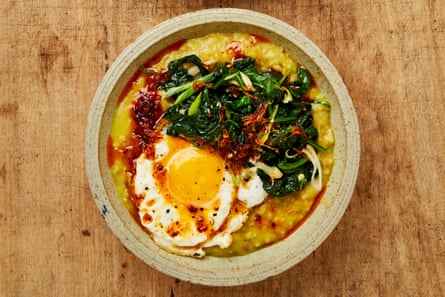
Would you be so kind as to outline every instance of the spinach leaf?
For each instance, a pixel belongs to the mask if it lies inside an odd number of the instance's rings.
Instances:
[[[217,98],[209,93],[208,89],[205,89],[196,96],[192,96],[188,99],[181,103],[172,105],[164,114],[164,118],[172,120],[171,126],[167,129],[167,134],[174,136],[182,136],[194,142],[200,139],[210,143],[215,143],[221,133],[219,106]],[[193,105],[197,100],[200,104]]]
[[[308,160],[308,159],[304,157],[294,161],[290,162],[288,161],[290,160],[286,159],[277,163],[277,167],[284,173],[286,174],[290,174],[294,173],[300,169],[300,167],[304,165]]]
[[[203,76],[209,73],[207,69],[204,66],[202,62],[199,57],[193,54],[192,54],[176,60],[172,61],[168,64],[168,69],[170,74],[174,74],[181,65],[188,62],[189,63],[193,64],[198,67],[202,76]]]
[[[308,180],[305,174],[300,172],[296,172],[292,174],[287,175],[283,175],[283,177],[279,179],[272,180],[263,170],[257,168],[257,173],[263,183],[263,187],[266,192],[274,196],[278,196],[280,197],[288,195],[296,191],[296,190],[300,190],[304,188],[307,184]]]
[[[273,166],[277,163],[280,158],[279,159],[279,154],[275,151],[267,147],[264,147],[262,150],[262,155],[261,153],[260,161],[264,163],[269,166]]]
[[[293,148],[300,149],[302,149],[305,145],[304,141],[302,140],[301,136],[297,135],[293,135],[290,131],[289,133],[283,132],[285,133],[280,133],[278,136],[274,137],[270,145],[280,150],[280,152],[284,152],[289,150]]]
[[[172,74],[169,81],[165,84],[161,86],[161,89],[165,90],[182,85],[189,82],[193,80],[192,76],[188,74],[187,70],[183,68],[179,68]]]
[[[272,102],[280,100],[284,97],[284,91],[281,90],[279,82],[280,78],[278,74],[271,72],[265,72],[255,77],[256,84],[261,90],[261,97]]]
[[[253,68],[255,63],[255,59],[250,57],[245,57],[247,58],[237,59],[233,62],[233,68],[243,71],[250,68]]]
[[[298,80],[294,82],[290,83],[286,86],[292,95],[292,96],[296,98],[300,98],[308,92],[311,87],[312,81],[312,79],[310,73],[305,69],[301,67],[300,66],[297,70],[297,74]]]

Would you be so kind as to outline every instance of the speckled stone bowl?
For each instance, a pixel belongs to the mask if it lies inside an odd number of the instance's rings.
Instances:
[[[101,214],[113,232],[128,249],[150,266],[168,275],[190,282],[214,286],[229,286],[246,284],[262,280],[291,268],[315,250],[331,232],[338,223],[347,207],[354,189],[358,170],[360,145],[358,123],[351,99],[341,78],[334,67],[320,50],[307,37],[291,26],[275,18],[252,11],[236,9],[209,9],[182,15],[164,22],[146,32],[124,50],[107,72],[95,95],[91,106],[86,129],[86,165],[88,178],[93,196]],[[106,146],[112,119],[119,95],[138,67],[161,50],[179,40],[202,36],[214,32],[245,32],[260,35],[281,46],[297,61],[305,66],[314,76],[319,87],[332,103],[332,125],[336,137],[335,154],[335,165],[324,197],[313,213],[297,231],[283,241],[245,256],[221,258],[215,257],[207,257],[199,259],[174,255],[158,248],[132,217],[119,200],[107,163],[107,153]]]

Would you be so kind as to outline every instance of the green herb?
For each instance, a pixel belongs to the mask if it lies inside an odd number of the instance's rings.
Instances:
[[[297,70],[297,74],[298,80],[295,82],[289,83],[287,86],[288,90],[291,92],[292,96],[296,98],[300,98],[308,92],[311,87],[312,81],[311,77],[309,73],[305,68],[299,67]]]
[[[289,163],[286,159],[286,161],[280,161],[277,163],[277,167],[283,172],[287,174],[295,173],[299,168],[308,162],[308,159],[303,157],[298,160],[294,162]]]
[[[198,95],[190,106],[190,108],[188,112],[188,116],[192,116],[196,114],[198,112],[201,101],[201,99],[202,93],[199,93]]]
[[[315,148],[320,151],[326,152],[328,150],[316,142],[312,139],[307,139],[307,142],[313,146]]]
[[[195,93],[194,83],[195,84],[203,82],[206,82],[212,78],[213,74],[211,73],[192,81],[188,82],[178,86],[173,87],[169,89],[164,93],[163,97],[166,98],[171,97],[175,95],[180,94],[177,98],[175,102],[175,104],[177,104],[183,101]]]

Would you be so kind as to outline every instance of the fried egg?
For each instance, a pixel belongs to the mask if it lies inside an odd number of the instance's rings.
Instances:
[[[162,140],[155,144],[154,160],[150,160],[144,153],[136,161],[136,173],[134,181],[135,194],[144,197],[139,206],[139,216],[142,224],[150,233],[156,243],[166,250],[179,254],[200,257],[205,255],[203,248],[216,245],[223,247],[229,246],[231,242],[231,233],[239,229],[247,217],[247,207],[238,203],[236,207],[232,207],[237,196],[237,189],[234,185],[231,174],[226,170],[224,162],[218,154],[194,146],[181,138],[164,135]]]
[[[227,170],[223,159],[215,152],[198,148],[181,138],[164,135],[160,141],[154,145],[155,151],[152,161],[144,153],[136,160],[136,173],[134,181],[134,193],[144,198],[138,207],[141,224],[150,232],[154,241],[161,247],[171,252],[183,255],[201,257],[205,255],[203,248],[212,246],[227,247],[231,244],[232,238],[231,234],[241,228],[248,215],[249,208],[265,200],[262,194],[258,198],[258,191],[253,191],[249,196],[249,188],[255,189],[257,185],[251,186],[247,183],[239,187],[235,186],[231,173]]]

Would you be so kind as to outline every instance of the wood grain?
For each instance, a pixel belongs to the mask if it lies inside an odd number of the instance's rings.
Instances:
[[[47,1],[12,0],[0,2],[0,210],[0,296],[342,296],[445,296],[445,166],[443,125],[444,121],[445,51],[445,2],[432,0],[377,1],[234,1],[186,0],[132,1]],[[130,254],[111,233],[98,212],[91,196],[85,174],[83,151],[85,123],[90,102],[101,79],[119,53],[138,36],[160,22],[182,13],[212,7],[235,7],[256,10],[284,20],[299,29],[318,45],[338,69],[348,87],[359,117],[362,136],[362,159],[357,187],[347,212],[335,231],[313,254],[289,271],[260,283],[237,287],[208,288],[179,281],[155,271]]]

